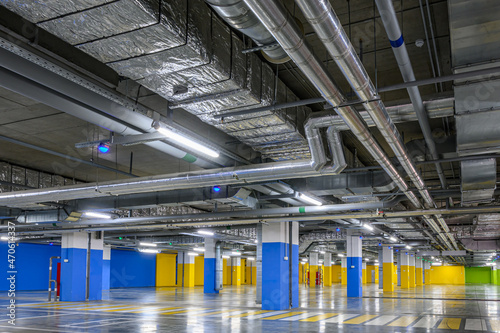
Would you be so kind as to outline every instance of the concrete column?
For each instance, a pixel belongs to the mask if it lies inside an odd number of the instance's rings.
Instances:
[[[362,283],[365,284],[366,284],[368,279],[367,274],[367,266],[365,262],[363,262],[362,265]]]
[[[240,286],[242,277],[241,276],[241,258],[237,257],[233,257],[232,260],[232,285]]]
[[[178,251],[178,283],[183,287],[194,287],[195,263],[195,256],[190,255],[186,252]]]
[[[61,301],[73,301],[98,300],[102,300],[103,272],[103,245],[102,232],[94,232],[90,233],[84,232],[62,234],[61,249]]]
[[[111,246],[107,245],[103,247],[103,255],[102,276],[102,290],[109,290],[110,288],[110,268],[111,250]]]
[[[415,256],[413,253],[409,253],[409,284],[410,288],[414,288],[416,285],[416,281],[415,262]]]
[[[347,236],[347,297],[362,297],[362,240],[359,235],[356,234],[349,229]]]
[[[409,254],[407,253],[401,253],[401,288],[406,288],[404,289],[410,288],[410,277],[409,258]]]
[[[249,257],[246,262],[246,273],[245,271],[246,276],[246,280],[247,284],[251,285],[255,285],[256,283],[256,275],[255,277],[256,271],[255,260],[251,260]]]
[[[416,285],[418,286],[422,286],[423,284],[423,263],[421,258],[416,258],[415,261],[416,279]]]
[[[347,285],[347,258],[343,257],[342,259],[341,257],[341,285]]]
[[[309,286],[312,287],[316,287],[317,273],[319,269],[319,255],[317,252],[313,252],[309,254],[309,277],[310,275]]]
[[[382,273],[383,279],[383,291],[386,292],[393,292],[394,290],[393,271],[394,273],[393,254],[393,249],[390,247],[383,247],[383,275]]]
[[[429,262],[425,262],[424,264],[424,268],[425,284],[428,285],[432,284],[431,277],[431,263]]]
[[[299,257],[298,252],[299,248],[298,239],[298,222],[283,222],[279,223],[272,223],[262,226],[262,310],[285,310],[291,308],[295,308],[299,306],[298,291],[299,287],[298,276]]]
[[[401,286],[401,251],[400,253],[397,249],[396,251],[397,251],[396,257],[397,255],[397,286]]]
[[[332,264],[331,253],[325,253],[324,256],[324,286],[331,286],[332,284]]]
[[[378,252],[378,257],[379,265],[378,269],[379,279],[379,289],[383,289],[383,252],[384,254],[383,248],[380,248]]]
[[[205,238],[205,244],[204,267],[204,293],[211,294],[218,294],[220,290],[215,290],[220,287],[216,285],[217,267],[217,262],[219,259],[219,263],[222,259],[222,254],[220,253],[220,257],[216,259],[216,244],[217,240],[212,238]],[[222,267],[220,265],[219,271]]]

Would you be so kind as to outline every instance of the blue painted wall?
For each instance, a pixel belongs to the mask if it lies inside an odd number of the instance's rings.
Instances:
[[[61,256],[61,246],[55,246],[35,244],[20,243],[16,248],[15,256],[16,261],[15,263],[17,272],[16,277],[16,291],[39,290],[48,290],[49,258],[53,256]],[[2,271],[0,282],[0,290],[4,291],[9,289],[8,281],[6,280],[9,269],[7,260],[8,248],[7,242],[4,241],[0,243],[0,268]],[[54,260],[53,265],[53,274],[52,278],[56,279],[56,269],[58,260]]]
[[[113,288],[136,287],[154,287],[156,282],[156,255],[152,254],[123,250],[113,250],[111,252],[110,276],[111,274],[110,287]]]

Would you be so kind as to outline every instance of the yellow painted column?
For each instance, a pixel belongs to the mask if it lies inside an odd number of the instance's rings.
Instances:
[[[410,278],[409,257],[408,253],[401,253],[400,257],[401,259],[401,288],[406,289],[410,288]]]
[[[195,281],[195,256],[190,255],[186,252],[179,251],[178,254],[178,279],[177,281],[179,286],[188,287],[194,287]]]
[[[204,257],[203,255],[199,255],[194,257],[195,259],[194,267],[195,271],[195,278],[194,285],[197,286],[203,286],[204,284]]]
[[[324,256],[324,286],[331,286],[332,284],[332,266],[331,253],[325,253]]]
[[[372,283],[378,284],[379,282],[379,264],[377,261],[374,266],[375,276],[375,281],[372,281]]]
[[[160,253],[157,255],[156,268],[156,287],[172,286],[176,286],[176,280],[175,282],[176,274],[176,254],[170,254]]]
[[[347,258],[343,257],[342,259],[341,257],[341,285],[347,285]]]
[[[425,281],[425,285],[429,285],[432,284],[431,275],[431,263],[427,261],[427,262],[424,263],[424,271]]]
[[[247,259],[245,258],[241,258],[240,261],[241,262],[240,266],[241,274],[240,272],[241,278],[241,285],[247,284],[246,283],[246,267]]]
[[[419,286],[423,286],[423,262],[421,258],[419,257],[417,257],[415,261],[416,277],[416,285]]]
[[[319,254],[314,252],[309,254],[309,272],[310,276],[309,285],[311,287],[315,287],[316,285],[316,277],[319,267],[319,257],[318,259]]]
[[[246,260],[245,279],[246,284],[251,285],[252,285],[254,281],[251,279],[253,279],[252,272],[252,267],[254,263],[255,258],[247,258]]]
[[[383,249],[383,292],[394,292],[394,273],[393,252],[393,248],[384,246]]]
[[[362,279],[361,283],[364,284],[368,283],[367,282],[367,271],[366,264],[364,261],[362,264]]]
[[[415,255],[411,253],[409,253],[409,287],[412,288],[416,287],[416,280],[415,261]]]
[[[299,284],[301,284],[305,281],[303,281],[304,277],[305,267],[305,262],[301,260],[299,264]]]
[[[225,265],[226,271],[226,277],[225,284],[228,285],[232,285],[232,260],[230,257],[226,259],[226,267]]]
[[[241,258],[232,258],[232,284],[238,286],[242,285],[241,284]]]

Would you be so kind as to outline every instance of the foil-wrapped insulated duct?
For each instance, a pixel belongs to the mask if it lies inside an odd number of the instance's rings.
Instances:
[[[66,1],[43,0],[36,2],[21,0],[6,0],[1,4],[106,64],[123,76],[134,80],[173,103],[173,107],[182,108],[260,152],[264,157],[274,160],[309,159],[310,155],[303,131],[303,124],[310,111],[307,107],[297,107],[235,117],[228,117],[222,120],[214,119],[214,115],[246,109],[294,101],[298,99],[274,74],[270,66],[262,62],[254,53],[243,54],[244,44],[210,8],[203,0],[176,1],[172,0],[127,0],[105,1],[76,0]]]

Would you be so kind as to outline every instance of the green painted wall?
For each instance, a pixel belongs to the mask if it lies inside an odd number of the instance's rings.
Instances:
[[[498,285],[498,271],[496,270],[491,270],[491,283],[497,285]]]
[[[468,283],[491,283],[491,268],[489,267],[466,267],[465,270],[465,282]]]
[[[500,270],[498,269],[495,271],[493,272],[496,272],[496,281],[494,282],[496,285],[500,285]]]

